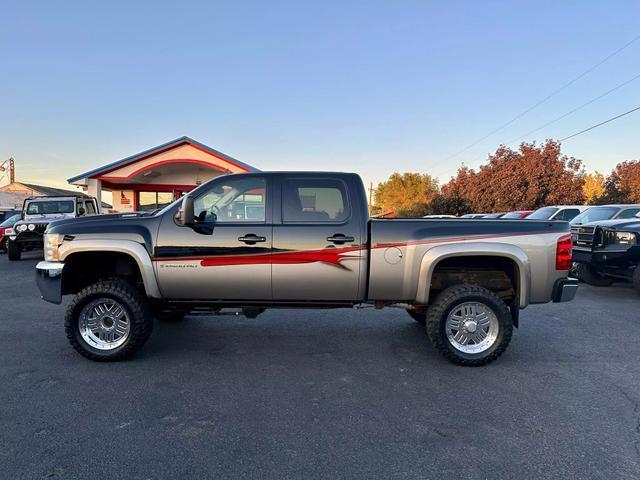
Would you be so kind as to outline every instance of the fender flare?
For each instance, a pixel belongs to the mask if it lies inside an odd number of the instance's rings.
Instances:
[[[437,264],[446,258],[470,256],[490,256],[507,258],[513,261],[517,267],[517,276],[519,285],[517,286],[518,304],[520,309],[525,308],[529,303],[531,285],[530,284],[531,273],[529,259],[525,252],[519,247],[511,244],[492,242],[462,242],[464,243],[448,244],[436,246],[427,251],[422,258],[419,271],[418,284],[415,303],[428,304],[432,276]]]
[[[147,296],[154,298],[162,298],[151,258],[148,252],[144,246],[136,242],[129,240],[123,240],[91,239],[83,240],[78,239],[67,242],[63,242],[60,248],[60,261],[64,262],[65,259],[73,254],[79,253],[96,252],[104,252],[109,253],[113,252],[126,254],[133,258],[138,266]]]

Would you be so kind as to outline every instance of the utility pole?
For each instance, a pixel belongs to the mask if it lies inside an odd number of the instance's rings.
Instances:
[[[372,199],[373,183],[374,182],[370,181],[369,194],[369,199],[368,203],[369,213],[373,212],[372,211]]]

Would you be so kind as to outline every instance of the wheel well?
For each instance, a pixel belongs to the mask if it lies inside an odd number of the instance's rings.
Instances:
[[[502,300],[509,305],[517,303],[519,288],[519,270],[517,264],[509,258],[498,256],[461,256],[446,258],[437,263],[431,278],[430,299],[449,286],[462,284],[472,284],[481,286],[496,293]]]
[[[101,280],[119,278],[125,280],[144,291],[144,285],[139,267],[135,259],[126,253],[112,252],[82,252],[73,254],[66,258],[62,284],[62,295],[77,293],[84,288]]]

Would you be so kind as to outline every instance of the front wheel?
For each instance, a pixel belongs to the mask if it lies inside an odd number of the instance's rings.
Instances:
[[[7,247],[8,259],[11,261],[19,261],[21,258],[21,248],[20,244],[19,244],[14,241],[8,240],[7,243]]]
[[[450,361],[458,365],[477,366],[488,364],[499,357],[506,349],[512,336],[513,322],[509,308],[496,294],[485,288],[473,285],[460,285],[446,288],[437,296],[427,312],[426,321],[427,334],[435,348]]]
[[[583,281],[589,285],[596,286],[609,286],[613,283],[613,279],[600,275],[592,266],[585,264],[579,263],[576,268],[576,274],[579,279]]]
[[[76,295],[67,310],[65,318],[65,330],[69,341],[75,350],[85,357],[95,361],[118,361],[130,357],[147,342],[153,327],[153,315],[144,296],[135,287],[123,280],[110,280],[98,282],[85,288]]]

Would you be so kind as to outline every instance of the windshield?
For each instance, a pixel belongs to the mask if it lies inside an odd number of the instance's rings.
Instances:
[[[71,200],[65,200],[61,201],[55,200],[49,201],[41,201],[29,203],[26,210],[26,215],[39,215],[54,214],[75,213],[75,202]]]
[[[19,220],[20,216],[20,214],[16,214],[16,215],[11,216],[1,223],[0,224],[1,227],[11,226]]]
[[[176,205],[182,202],[184,197],[180,197],[180,198],[159,210],[151,211],[152,212],[145,214],[149,216],[161,215],[168,211]]]
[[[560,209],[553,207],[545,207],[537,210],[528,216],[527,215],[527,219],[535,219],[546,220],[550,218]]]
[[[592,222],[596,221],[605,220],[611,219],[620,209],[616,207],[591,207],[570,221],[570,224],[583,224]]]

